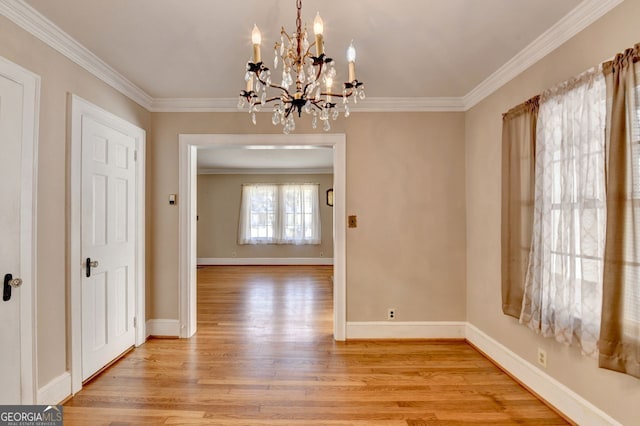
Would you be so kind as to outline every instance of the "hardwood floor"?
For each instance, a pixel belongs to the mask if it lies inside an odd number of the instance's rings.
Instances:
[[[414,425],[558,425],[566,422],[463,341],[360,341],[334,342],[332,335],[332,298],[331,267],[268,267],[214,266],[198,270],[198,334],[190,340],[153,339],[130,353],[82,389],[64,408],[65,425],[178,425]]]

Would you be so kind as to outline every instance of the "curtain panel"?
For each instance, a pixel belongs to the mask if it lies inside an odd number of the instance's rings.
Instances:
[[[501,221],[502,307],[504,314],[517,318],[520,318],[526,270],[528,263],[533,221],[534,175],[536,140],[536,127],[539,105],[539,95],[512,109],[503,115],[502,140],[502,200]]]
[[[276,242],[276,218],[279,208],[278,186],[274,184],[246,184],[242,186],[238,236],[238,244],[242,245],[251,244],[271,244]]]
[[[607,87],[609,124],[607,135],[608,153],[607,176],[607,227],[604,262],[602,319],[599,346],[599,367],[621,372],[640,378],[640,95],[640,43],[603,65]]]
[[[584,354],[596,356],[599,335],[602,297],[602,277],[606,219],[605,182],[605,148],[606,88],[602,70],[594,68],[573,79],[541,94],[537,127],[536,148],[534,218],[532,242],[520,321],[545,337],[553,337],[561,343],[580,345]]]

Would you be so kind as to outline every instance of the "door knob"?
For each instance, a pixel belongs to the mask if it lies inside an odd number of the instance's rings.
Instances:
[[[6,274],[4,278],[3,295],[3,301],[9,301],[11,297],[12,288],[19,288],[22,284],[22,279],[18,278],[13,278],[12,274]]]
[[[91,268],[97,268],[99,265],[98,261],[91,261],[91,258],[86,258],[86,277],[90,277],[91,275]]]

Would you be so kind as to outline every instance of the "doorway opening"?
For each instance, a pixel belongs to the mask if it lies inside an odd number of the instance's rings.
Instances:
[[[180,337],[189,338],[196,332],[196,309],[197,219],[197,161],[199,148],[219,148],[240,147],[260,149],[313,148],[331,148],[333,155],[333,277],[333,334],[335,340],[345,340],[346,305],[345,274],[346,255],[345,250],[345,182],[346,178],[345,143],[346,139],[344,134],[321,135],[311,134],[293,136],[279,135],[179,135],[179,174],[181,199],[179,203],[180,238],[179,299],[180,321]]]

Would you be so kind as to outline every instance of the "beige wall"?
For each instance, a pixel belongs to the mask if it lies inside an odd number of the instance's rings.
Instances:
[[[116,91],[15,25],[4,17],[0,15],[0,55],[41,76],[41,100],[38,157],[37,237],[37,275],[38,279],[36,295],[38,366],[38,387],[44,385],[67,370],[67,318],[66,313],[68,288],[66,246],[66,202],[68,195],[66,179],[68,170],[67,153],[67,94],[73,93],[147,130],[150,119],[149,112]]]
[[[548,355],[548,373],[626,425],[637,424],[640,418],[640,380],[597,368],[596,360],[582,356],[576,348],[569,348],[550,339],[543,339],[501,312],[500,280],[501,130],[501,114],[526,99],[601,62],[640,41],[640,0],[628,0],[485,100],[466,114],[467,228],[467,315],[470,322],[534,365],[538,347],[546,348]]]
[[[253,174],[205,174],[197,176],[198,194],[197,207],[199,219],[197,223],[197,258],[310,258],[333,258],[333,208],[326,204],[326,191],[333,186],[333,176],[329,174],[296,175],[292,174],[271,174],[267,175]],[[239,245],[237,232],[241,198],[241,188],[244,183],[319,183],[321,234],[321,245],[276,245],[272,244],[250,245]]]
[[[347,134],[347,214],[358,214],[359,228],[347,230],[347,315],[350,322],[384,320],[388,306],[396,308],[399,321],[467,320],[533,364],[537,346],[548,350],[549,366],[547,372],[625,424],[634,424],[640,415],[637,403],[640,398],[640,380],[598,369],[595,361],[551,340],[542,339],[500,312],[500,143],[501,113],[538,92],[574,75],[640,41],[640,0],[627,1],[467,113],[358,113],[336,123],[333,131]],[[148,318],[178,318],[178,208],[167,204],[166,195],[178,192],[178,133],[279,133],[281,129],[271,126],[269,114],[260,114],[258,126],[251,126],[247,113],[150,113],[0,16],[0,55],[42,76],[38,178],[38,272],[37,305],[38,381],[41,387],[67,369],[66,315],[68,286],[66,249],[67,153],[67,93],[74,93],[147,130],[148,224]],[[303,122],[297,133],[314,132]]]
[[[394,114],[356,113],[348,119],[335,122],[334,132],[346,134],[347,146],[347,213],[358,215],[359,228],[347,230],[347,317],[349,321],[385,320],[388,306],[395,308],[400,321],[465,320],[465,258],[464,113],[398,113]],[[178,133],[281,133],[281,128],[272,126],[269,114],[260,114],[257,126],[251,125],[247,113],[152,113],[151,131],[154,140],[151,154],[153,193],[150,209],[153,213],[151,258],[154,284],[151,294],[151,318],[178,319],[178,208],[165,202],[169,193],[178,193]],[[307,120],[302,120],[296,133],[314,133]],[[295,145],[295,134],[290,138]]]

